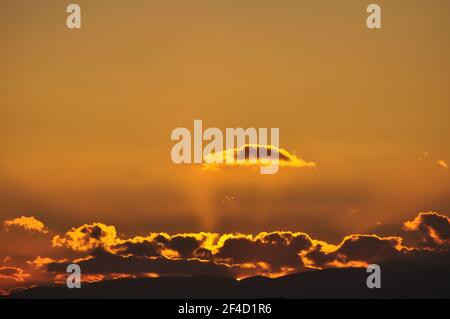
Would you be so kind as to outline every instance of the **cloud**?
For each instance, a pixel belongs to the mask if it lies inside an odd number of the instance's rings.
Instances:
[[[162,257],[152,258],[140,256],[121,256],[105,252],[92,258],[82,261],[78,263],[84,274],[107,274],[116,273],[140,275],[144,275],[148,273],[152,273],[165,276],[174,275],[195,275],[206,274],[220,276],[233,276],[233,268],[223,264],[217,264],[213,262],[193,259],[186,260],[186,259],[173,260]],[[65,272],[68,263],[63,263],[58,262],[47,265],[47,270],[51,272],[57,272],[61,273]]]
[[[57,235],[52,238],[52,247],[66,247],[79,252],[86,252],[98,247],[109,247],[116,243],[117,235],[115,227],[106,225],[101,223],[95,223],[91,224],[86,224],[77,228],[73,228],[67,232],[64,236]]]
[[[137,236],[125,239],[117,236],[116,227],[99,223],[92,224],[85,224],[77,228],[73,228],[64,235],[57,235],[53,237],[52,242],[53,247],[65,247],[77,252],[89,252],[102,250],[108,252],[120,255],[129,255],[153,257],[162,256],[166,253],[172,252],[173,257],[194,257],[195,250],[211,243],[217,239],[218,234],[210,233],[194,233],[178,234],[171,236],[166,233],[151,233],[147,236]]]
[[[86,224],[70,230],[63,236],[58,235],[53,238],[53,247],[67,247],[74,251],[88,253],[88,258],[81,261],[85,264],[98,267],[109,259],[116,267],[107,271],[117,273],[125,273],[129,270],[134,272],[155,273],[159,275],[178,274],[187,274],[176,265],[197,265],[192,268],[195,274],[204,271],[214,274],[232,275],[239,277],[250,275],[262,275],[274,277],[311,268],[348,267],[363,267],[371,263],[381,263],[402,258],[419,249],[447,244],[450,237],[449,220],[446,216],[435,213],[420,213],[414,220],[405,223],[405,230],[418,232],[421,237],[420,245],[409,247],[403,244],[403,238],[398,236],[382,237],[375,235],[354,234],[347,236],[337,245],[314,239],[305,233],[284,231],[264,232],[253,234],[188,233],[171,235],[164,233],[151,233],[146,236],[137,236],[129,238],[119,238],[115,227],[100,223]],[[58,263],[50,263],[41,258],[32,262],[37,265],[44,263],[49,266]],[[172,271],[161,270],[160,265],[168,266]],[[123,269],[125,263],[131,263],[130,268]],[[133,270],[135,266],[140,269]]]
[[[288,270],[297,271],[303,267],[298,252],[305,249],[309,249],[312,245],[312,239],[305,233],[282,232],[260,233],[256,235],[236,234],[200,233],[190,233],[170,235],[166,233],[151,233],[147,236],[138,236],[126,239],[118,237],[115,227],[97,223],[84,225],[70,230],[63,236],[58,235],[54,237],[52,242],[54,247],[66,247],[78,252],[87,252],[93,255],[100,255],[106,253],[126,257],[164,257],[171,260],[190,259],[195,259],[254,269],[264,268],[266,274]]]
[[[249,268],[264,268],[266,273],[278,272],[289,267],[293,270],[299,270],[302,265],[298,254],[300,250],[311,248],[311,240],[307,234],[287,232],[274,232],[268,233],[264,232],[256,235],[206,233],[169,235],[164,233],[152,234],[147,237],[139,237],[121,241],[116,245],[110,247],[109,251],[125,256],[130,255],[152,257],[165,257],[169,259],[179,259],[194,258],[232,265],[236,265]]]
[[[267,273],[274,273],[285,272],[286,270],[299,271],[303,266],[299,253],[301,251],[310,249],[312,246],[312,240],[307,234],[303,233],[281,232],[275,232],[267,233],[263,232],[255,236],[239,234],[235,235],[226,235],[221,238],[221,243],[216,252],[211,255],[212,258],[225,261],[231,264],[247,264],[263,266],[267,271]]]
[[[443,160],[438,160],[437,163],[438,165],[445,169],[448,169],[448,164]]]
[[[283,149],[277,148],[276,146],[268,145],[246,144],[238,148],[227,149],[223,151],[206,155],[204,159],[206,163],[204,165],[205,168],[214,168],[220,165],[225,166],[267,166],[276,162],[280,167],[315,167],[316,163],[312,162],[308,162],[294,155]]]
[[[82,283],[90,283],[99,282],[110,279],[114,279],[115,278],[111,277],[101,274],[81,274],[81,279],[80,279]],[[56,284],[66,285],[67,279],[68,274],[66,273],[59,273],[54,277],[53,282]]]
[[[404,246],[402,237],[380,237],[376,235],[366,235],[354,234],[345,237],[340,244],[336,245],[313,239],[305,233],[297,232],[276,231],[271,233],[263,232],[256,235],[246,234],[227,234],[207,233],[170,235],[163,233],[153,233],[146,237],[137,237],[126,239],[115,238],[104,242],[100,245],[96,243],[90,246],[89,257],[78,261],[84,272],[110,276],[111,273],[130,274],[138,277],[150,273],[160,276],[206,274],[212,275],[231,276],[238,278],[259,275],[270,277],[276,277],[305,270],[309,268],[364,267],[371,263],[381,263],[395,260],[409,254],[415,248]],[[52,272],[64,272],[68,261],[46,263],[48,270]],[[89,229],[95,225],[84,225],[80,230]],[[100,240],[104,237],[95,232],[95,239]],[[68,246],[77,249],[80,247],[69,242]],[[87,239],[82,242],[92,243],[92,239]],[[82,234],[92,234],[89,230]],[[104,229],[112,229],[105,225]]]
[[[316,269],[350,267],[364,267],[372,263],[380,264],[400,261],[408,263],[412,260],[423,262],[433,262],[436,256],[448,256],[450,239],[450,219],[445,215],[433,212],[418,214],[414,219],[403,224],[404,237],[396,236],[381,237],[374,234],[352,234],[344,237],[340,243],[336,244],[312,238],[307,233],[286,231],[263,232],[255,234],[231,233],[224,234],[207,232],[171,234],[163,233],[150,233],[145,236],[124,237],[118,235],[116,227],[97,222],[69,229],[65,234],[55,235],[52,240],[53,247],[69,249],[60,251],[53,256],[45,257],[38,256],[27,262],[41,278],[59,283],[64,283],[68,263],[76,263],[81,266],[84,282],[91,282],[121,278],[155,277],[162,276],[186,276],[203,274],[241,278],[256,276],[277,277],[310,269]],[[30,276],[18,267],[1,267],[0,278],[12,280],[18,282],[28,281]]]
[[[48,233],[48,231],[45,226],[44,223],[32,216],[30,217],[20,216],[22,217],[15,218],[10,220],[6,220],[4,221],[4,225],[7,229],[12,226],[14,226],[22,228],[28,231],[34,232],[45,233],[43,234]]]
[[[34,260],[28,261],[27,260],[27,264],[31,266],[36,269],[38,269],[42,268],[47,265],[51,263],[56,262],[56,260],[52,258],[48,257],[43,257],[37,256]]]
[[[29,274],[24,272],[24,270],[18,267],[12,267],[6,266],[8,267],[0,267],[0,279],[8,279],[13,280],[17,282],[22,282],[31,275]]]
[[[217,240],[219,234],[211,233],[203,233],[192,233],[178,234],[171,236],[166,233],[152,233],[146,237],[139,236],[124,240],[117,239],[115,245],[110,247],[110,250],[122,255],[132,255],[152,257],[163,256],[170,258],[188,258],[197,257],[196,251],[199,249],[209,247]]]
[[[422,248],[439,249],[448,250],[450,243],[450,218],[444,215],[434,212],[421,212],[411,221],[406,221],[403,225],[404,230],[413,234],[417,246]]]
[[[354,234],[345,237],[339,245],[331,245],[324,242],[317,242],[316,246],[310,251],[303,254],[303,260],[306,265],[316,268],[333,267],[365,267],[369,264],[376,263],[381,263],[396,259],[409,252],[411,248],[402,245],[403,238],[399,237],[380,237],[376,235],[366,235]]]

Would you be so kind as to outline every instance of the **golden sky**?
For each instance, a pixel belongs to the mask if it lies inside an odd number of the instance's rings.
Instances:
[[[313,237],[338,243],[349,233],[374,233],[393,236],[403,221],[412,219],[421,211],[450,212],[450,183],[448,165],[450,161],[450,77],[450,2],[441,0],[376,1],[382,8],[382,30],[370,30],[365,26],[367,1],[354,0],[338,1],[205,1],[132,1],[116,0],[76,1],[82,8],[82,27],[79,31],[66,29],[65,1],[6,1],[0,3],[0,197],[0,218],[6,220],[22,216],[36,216],[52,229],[63,233],[72,227],[97,222],[114,225],[128,236],[153,232],[235,232],[254,233],[279,230],[308,232]],[[280,146],[305,160],[316,163],[316,167],[283,167],[276,175],[260,175],[257,170],[241,167],[209,171],[195,165],[175,165],[171,160],[171,131],[179,126],[193,129],[193,119],[202,119],[205,127],[280,128]],[[5,256],[14,248],[1,247]]]

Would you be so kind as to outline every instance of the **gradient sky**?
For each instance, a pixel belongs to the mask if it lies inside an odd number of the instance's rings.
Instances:
[[[382,30],[368,30],[365,25],[367,1],[120,1],[116,0],[76,1],[82,7],[82,30],[66,29],[65,1],[7,1],[0,2],[0,146],[0,216],[4,219],[25,215],[37,217],[53,229],[63,232],[71,227],[96,221],[115,225],[127,235],[151,231],[180,232],[194,231],[251,232],[278,230],[305,231],[326,240],[337,241],[350,232],[396,232],[393,227],[423,211],[448,212],[450,207],[450,174],[438,161],[450,162],[450,123],[449,58],[450,2],[445,0],[417,1],[375,1],[382,6]],[[280,146],[306,160],[318,163],[316,168],[283,168],[274,176],[260,175],[257,170],[242,168],[208,171],[192,165],[176,165],[171,162],[171,131],[177,127],[193,128],[193,119],[202,119],[205,127],[280,127]]]

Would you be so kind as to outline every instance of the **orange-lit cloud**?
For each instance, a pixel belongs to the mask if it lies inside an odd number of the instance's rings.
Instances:
[[[143,274],[153,273],[163,276],[177,275],[179,276],[207,274],[212,275],[233,277],[235,268],[224,264],[220,264],[209,261],[205,261],[196,259],[169,259],[165,257],[124,256],[117,255],[105,252],[103,252],[90,259],[78,263],[84,274],[103,274],[107,275],[120,273],[124,273],[139,276]],[[58,263],[50,263],[47,268],[49,272],[64,273],[68,263]]]
[[[0,267],[0,279],[8,279],[13,280],[17,282],[22,282],[30,276],[30,274],[24,272],[24,270],[18,267],[12,267],[6,266],[8,267]]]
[[[84,225],[77,228],[73,228],[63,236],[57,235],[53,237],[52,242],[53,247],[67,247],[75,251],[84,252],[91,250],[98,247],[108,247],[114,244],[117,236],[115,227],[106,225],[101,223],[94,223],[90,225]]]
[[[411,221],[406,221],[403,225],[404,230],[412,233],[417,241],[416,243],[419,247],[423,247],[435,249],[447,249],[450,245],[450,218],[444,215],[434,212],[422,212]]]
[[[130,263],[128,270],[135,269],[130,265],[135,264],[139,273],[147,272],[158,273],[161,265],[171,264],[172,269],[178,269],[174,264],[195,264],[191,269],[203,269],[201,262],[208,262],[209,271],[241,277],[247,275],[265,275],[271,277],[288,273],[301,271],[308,268],[345,267],[362,267],[370,263],[380,263],[402,257],[418,247],[409,247],[403,244],[403,238],[397,236],[383,237],[372,235],[353,234],[345,237],[340,244],[336,245],[313,239],[307,234],[299,232],[276,231],[268,233],[264,232],[255,235],[247,234],[191,233],[170,235],[166,233],[151,233],[146,236],[139,236],[128,238],[120,238],[117,234],[115,227],[97,223],[75,227],[62,236],[58,235],[53,238],[53,246],[58,247],[66,247],[77,252],[86,252],[92,256],[83,263],[98,271],[102,269],[110,273],[124,273],[123,268],[126,263]],[[425,229],[428,240],[441,245],[448,239],[448,217],[435,213],[421,214],[413,221],[405,223],[405,228],[409,231]],[[97,268],[100,264],[121,265],[116,268],[112,267]],[[48,265],[54,269],[57,264],[65,264],[53,262]],[[426,227],[421,225],[428,221]]]
[[[5,220],[3,225],[7,228],[8,228],[12,226],[20,227],[28,231],[35,232],[44,233],[48,233],[48,231],[45,226],[44,223],[32,216],[28,217],[23,216],[9,220]]]
[[[65,247],[77,252],[87,252],[91,257],[80,260],[84,268],[95,273],[109,274],[114,273],[130,273],[134,275],[145,273],[155,273],[161,275],[180,275],[206,273],[232,276],[239,278],[256,275],[275,277],[305,270],[306,268],[363,267],[371,263],[381,263],[403,257],[420,248],[403,245],[403,238],[397,236],[383,237],[372,235],[355,234],[347,236],[337,245],[314,239],[305,233],[284,231],[264,232],[255,235],[249,234],[190,233],[170,235],[166,233],[151,233],[146,236],[139,236],[128,238],[120,238],[117,234],[115,227],[97,223],[75,227],[62,236],[54,236],[53,241],[54,247]],[[432,216],[440,219],[433,224],[433,232],[426,233],[436,242],[441,243],[446,234],[442,229],[447,221],[447,217],[433,213]],[[410,231],[423,222],[424,215],[422,212],[414,221],[405,223]],[[50,271],[61,271],[68,262],[52,262],[47,265]]]
[[[77,263],[81,267],[85,282],[91,282],[124,278],[133,278],[167,276],[210,275],[232,277],[239,279],[258,275],[272,278],[312,269],[352,267],[365,267],[373,262],[379,264],[434,254],[448,254],[450,245],[450,218],[437,212],[421,213],[412,220],[403,224],[405,234],[413,234],[416,241],[405,243],[405,238],[398,236],[383,237],[373,234],[354,234],[345,236],[340,243],[335,244],[312,238],[307,233],[284,231],[263,232],[256,234],[230,233],[226,234],[202,232],[198,233],[184,233],[171,235],[166,233],[150,233],[146,236],[124,237],[118,235],[115,226],[98,223],[87,224],[71,229],[64,234],[53,236],[52,243],[54,248],[59,249],[58,258],[38,256],[26,263],[36,271],[57,283],[62,283],[66,275],[66,268],[69,263]],[[25,281],[31,276],[18,267],[1,267],[0,278],[21,282]],[[62,248],[66,248],[67,258],[61,259]]]
[[[36,269],[38,269],[42,268],[47,265],[51,263],[56,262],[56,260],[52,258],[48,257],[43,257],[37,256],[34,260],[28,261],[27,260],[27,264],[31,266]],[[63,261],[65,260],[60,260]]]
[[[397,237],[380,237],[376,235],[367,235],[354,234],[345,237],[341,243],[336,246],[321,242],[317,243],[313,250],[302,254],[302,259],[305,264],[313,268],[334,267],[364,267],[372,263],[380,263],[397,258],[402,254],[410,252],[410,248],[402,245],[403,238]]]
[[[282,232],[260,233],[256,235],[237,234],[193,233],[170,235],[163,233],[152,233],[145,237],[140,236],[124,239],[118,237],[114,226],[109,226],[98,223],[88,225],[84,225],[69,231],[63,236],[56,235],[53,239],[53,247],[66,247],[78,252],[89,252],[95,255],[103,255],[108,254],[125,257],[156,258],[163,258],[171,260],[178,260],[187,259],[212,262],[218,264],[231,265],[246,269],[250,272],[250,267],[255,272],[263,269],[265,273],[278,272],[285,272],[287,268],[298,271],[303,267],[298,252],[312,247],[312,239],[305,233]]]
[[[445,169],[448,169],[448,164],[443,160],[438,160],[437,163],[438,165]]]
[[[205,168],[215,168],[219,166],[267,166],[276,163],[282,167],[315,167],[316,163],[303,160],[283,149],[270,145],[247,144],[238,148],[228,149],[220,152],[207,154],[204,159],[206,163],[204,165]]]
[[[81,282],[86,283],[90,283],[103,281],[106,279],[110,279],[112,278],[107,278],[107,276],[100,274],[81,274]],[[69,274],[62,273],[58,274],[54,277],[53,282],[56,284],[62,284],[62,285],[66,284],[67,276]]]
[[[267,271],[265,273],[280,272],[284,273],[283,269],[290,269],[298,271],[302,269],[303,265],[299,256],[299,252],[305,250],[309,250],[313,245],[311,238],[306,233],[301,233],[283,232],[280,231],[268,233],[264,232],[260,233],[255,236],[238,234],[232,235],[224,235],[219,241],[220,243],[215,252],[212,252],[211,258],[233,264],[252,264]]]

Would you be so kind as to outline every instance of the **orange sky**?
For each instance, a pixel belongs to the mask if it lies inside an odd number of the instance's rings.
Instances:
[[[368,30],[365,25],[365,1],[132,1],[116,0],[76,1],[82,7],[82,30],[68,30],[65,26],[65,3],[52,0],[0,2],[0,146],[0,216],[2,221],[21,216],[36,216],[53,230],[63,233],[72,227],[94,222],[114,225],[127,236],[157,232],[233,232],[256,233],[275,230],[303,231],[317,238],[337,243],[349,233],[376,233],[394,236],[403,221],[412,219],[420,211],[450,212],[450,171],[437,162],[450,163],[449,55],[450,1],[377,1],[382,7],[383,30]],[[232,168],[206,171],[197,166],[172,164],[170,132],[177,127],[193,128],[193,119],[202,119],[205,127],[279,127],[281,148],[317,164],[314,168],[281,168],[279,174],[267,176],[249,168]],[[15,252],[24,257],[36,244],[44,256],[49,249],[47,238],[31,243],[10,233],[16,241],[14,247],[0,244],[0,252],[5,256]]]

